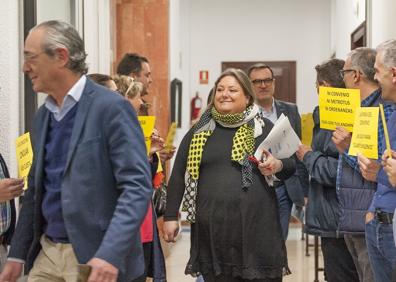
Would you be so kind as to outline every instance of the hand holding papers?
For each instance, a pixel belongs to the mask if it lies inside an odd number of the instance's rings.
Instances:
[[[258,168],[263,176],[271,176],[276,173],[277,173],[282,170],[283,166],[283,162],[273,157],[271,153],[266,150],[263,150],[263,155],[262,160],[263,161],[258,163]]]
[[[273,156],[278,159],[287,158],[293,155],[297,150],[301,142],[299,138],[291,126],[290,122],[288,118],[282,114],[276,122],[274,126],[266,138],[259,146],[254,155],[258,160],[260,160],[264,150],[270,151]]]

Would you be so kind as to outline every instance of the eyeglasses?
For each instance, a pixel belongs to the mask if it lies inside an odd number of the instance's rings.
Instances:
[[[353,69],[341,69],[343,70],[339,70],[340,74],[342,79],[344,79],[345,73],[350,72],[357,72],[357,70]]]
[[[36,54],[27,52],[23,54],[25,55],[23,55],[24,57],[24,61],[26,62],[30,62],[37,58],[40,55],[44,53],[45,53],[45,51],[41,51],[43,52],[40,52]]]
[[[272,85],[272,84],[275,79],[273,78],[267,78],[265,79],[257,79],[250,81],[252,82],[254,86],[260,86],[264,83],[265,86],[268,86]]]

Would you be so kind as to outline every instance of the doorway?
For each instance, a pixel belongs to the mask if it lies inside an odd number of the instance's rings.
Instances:
[[[275,80],[275,92],[274,97],[278,100],[294,103],[296,103],[296,61],[252,61],[246,62],[222,62],[222,72],[228,68],[238,68],[243,70],[247,73],[250,66],[257,63],[263,63],[271,67],[273,71]]]

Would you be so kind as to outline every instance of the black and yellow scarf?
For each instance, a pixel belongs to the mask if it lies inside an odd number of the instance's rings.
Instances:
[[[243,113],[233,114],[221,114],[213,107],[205,111],[194,128],[194,134],[190,143],[186,169],[185,188],[182,210],[187,212],[187,220],[193,224],[195,221],[195,204],[197,192],[197,187],[199,176],[199,170],[203,152],[206,142],[213,132],[216,126],[216,122],[225,127],[238,128],[233,138],[233,144],[230,159],[241,164],[242,189],[246,189],[252,184],[252,166],[248,159],[249,156],[254,154],[255,138],[261,134],[261,127],[263,123],[258,114],[258,108],[255,104],[246,109]]]

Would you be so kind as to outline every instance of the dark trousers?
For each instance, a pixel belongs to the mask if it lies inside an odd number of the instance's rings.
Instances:
[[[205,282],[282,282],[282,277],[277,278],[273,279],[257,279],[251,280],[243,279],[239,277],[235,277],[224,275],[215,276],[212,274],[204,274],[203,277]]]
[[[293,204],[293,203],[289,197],[289,196],[284,185],[280,186],[275,188],[275,189],[278,202],[280,221],[283,237],[286,241],[288,234],[290,217]]]
[[[353,260],[351,256],[345,243],[344,238],[327,238],[321,237],[321,247],[323,255],[324,262],[324,266],[326,277],[328,282],[359,282],[358,274]]]
[[[144,255],[145,267],[144,274],[141,276],[133,280],[132,282],[145,282],[148,274],[148,268],[150,264],[152,255],[152,242],[147,242],[149,243],[143,243],[143,249]]]
[[[365,238],[365,234],[345,234],[344,239],[350,253],[354,261],[356,269],[358,273],[360,282],[374,282],[374,278],[373,273],[369,259]]]
[[[395,270],[396,260],[396,249],[393,234],[392,224],[380,224],[376,218],[366,224],[366,230],[365,234],[368,253],[374,276],[376,282],[393,282],[395,281],[392,277]]]

